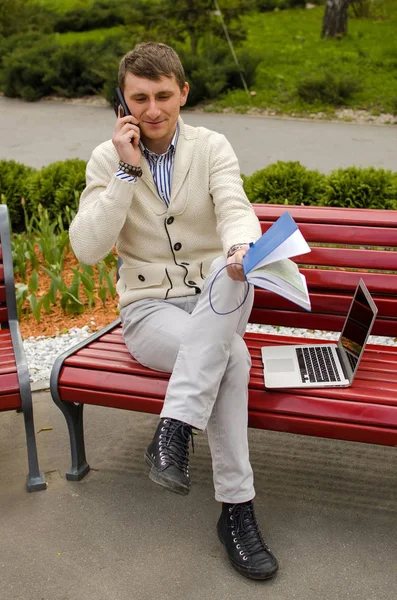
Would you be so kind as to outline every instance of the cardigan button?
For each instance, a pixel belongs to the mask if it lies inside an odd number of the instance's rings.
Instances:
[[[167,224],[170,225],[174,222],[174,217],[169,217],[167,220]]]
[[[174,249],[175,251],[179,251],[182,247],[182,244],[178,242],[179,243],[174,244]]]
[[[144,276],[140,274],[139,276],[138,274],[138,279],[143,282],[145,281],[145,277]]]

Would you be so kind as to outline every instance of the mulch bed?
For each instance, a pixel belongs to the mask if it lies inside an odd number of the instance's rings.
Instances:
[[[42,309],[40,322],[37,321],[29,308],[25,308],[19,319],[22,338],[45,336],[54,336],[58,334],[65,333],[70,329],[74,327],[82,328],[87,325],[92,332],[96,331],[108,324],[118,317],[117,298],[113,299],[109,297],[106,301],[104,306],[97,294],[97,289],[94,293],[95,299],[95,305],[90,311],[87,303],[86,308],[83,314],[65,315],[59,304],[52,307],[49,315]],[[71,269],[77,267],[78,262],[71,252],[65,258],[63,272],[64,280],[69,286],[73,277],[73,273]],[[41,272],[39,279],[39,289],[36,296],[42,297],[49,289],[50,279],[45,273]],[[84,302],[86,299],[83,292],[80,299]],[[15,277],[16,282],[20,282],[17,273]],[[28,271],[28,279],[31,273]]]

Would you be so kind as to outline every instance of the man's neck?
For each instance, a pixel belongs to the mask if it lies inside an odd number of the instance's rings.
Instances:
[[[155,140],[149,139],[142,137],[141,139],[145,147],[151,152],[158,154],[164,154],[167,150],[173,138],[175,133],[176,128],[167,141],[163,139],[159,140]]]

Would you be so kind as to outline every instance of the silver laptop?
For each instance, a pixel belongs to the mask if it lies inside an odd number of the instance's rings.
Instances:
[[[280,346],[266,346],[261,349],[264,368],[265,388],[284,388],[347,387],[351,385],[357,371],[367,341],[378,311],[376,306],[364,282],[360,279],[357,286],[350,308],[337,344],[323,344],[295,346],[290,345]]]

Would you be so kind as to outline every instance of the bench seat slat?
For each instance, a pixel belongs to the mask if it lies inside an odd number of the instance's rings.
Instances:
[[[0,376],[1,381],[0,390],[0,396],[11,394],[15,393],[19,391],[19,384],[18,377],[16,372],[12,373],[8,373]]]
[[[0,366],[3,366],[11,364],[15,364],[15,358],[14,354],[8,351],[7,350],[7,354],[3,354],[2,350],[0,348]]]
[[[86,349],[92,349],[101,350],[105,352],[109,351],[115,353],[119,355],[131,357],[131,356],[125,344],[124,345],[112,343],[107,342],[97,341],[87,346]]]
[[[0,394],[0,411],[17,410],[21,408],[21,401],[20,392],[15,392],[17,393],[8,394],[4,396]]]
[[[265,394],[261,391],[251,390],[250,395],[249,412],[254,411],[259,412],[263,410],[270,413],[294,415],[296,417],[333,419],[337,421],[355,422],[363,425],[392,426],[397,427],[397,407],[366,403],[361,403],[313,396],[297,395],[279,392],[269,392]],[[91,385],[87,390],[75,385],[69,386],[61,376],[59,388],[62,400],[69,402],[79,402],[99,404],[109,405],[128,410],[156,413],[160,412],[163,403],[164,393],[158,393],[159,389],[157,384],[161,383],[162,388],[166,388],[166,381],[156,382],[156,391],[146,388],[143,382],[137,383],[138,378],[130,377],[133,393],[124,393],[119,389],[114,389],[110,397],[107,391]],[[97,372],[86,371],[87,378],[92,379],[97,376]]]
[[[88,358],[92,358],[95,360],[99,360],[104,359],[108,361],[128,365],[134,362],[132,357],[127,350],[127,352],[115,352],[110,349],[103,350],[96,345],[92,345],[89,347],[84,348],[77,353],[75,357],[79,358],[84,357]],[[71,364],[68,359],[67,364]]]
[[[135,392],[124,394],[115,390],[110,396],[108,392],[97,390],[92,388],[82,389],[80,387],[66,386],[60,383],[58,389],[62,400],[68,402],[80,402],[86,404],[91,404],[137,411],[138,412],[145,412],[153,414],[160,414],[163,404],[163,396],[156,397],[152,396],[144,396]]]
[[[368,425],[364,426],[356,423],[349,423],[330,420],[311,419],[301,417],[298,421],[295,416],[274,414],[264,412],[250,411],[248,421],[250,427],[269,430],[336,439],[376,444],[388,446],[397,446],[397,436],[396,431],[389,427],[376,427]]]
[[[124,347],[125,347],[125,344],[122,335],[121,328],[121,324],[119,327],[118,325],[116,331],[113,332],[108,334],[104,334],[100,339],[102,341],[107,343],[118,344]]]
[[[15,364],[14,366],[10,365],[11,366],[0,366],[0,377],[7,374],[17,373],[17,369]]]
[[[122,393],[129,390],[133,390],[137,395],[142,394],[146,395],[148,388],[150,388],[150,394],[156,397],[164,397],[168,383],[168,378],[163,380],[154,377],[150,378],[133,375],[123,372],[105,371],[96,369],[70,367],[61,369],[59,380],[60,386],[68,386],[84,389],[106,390],[118,393]]]

